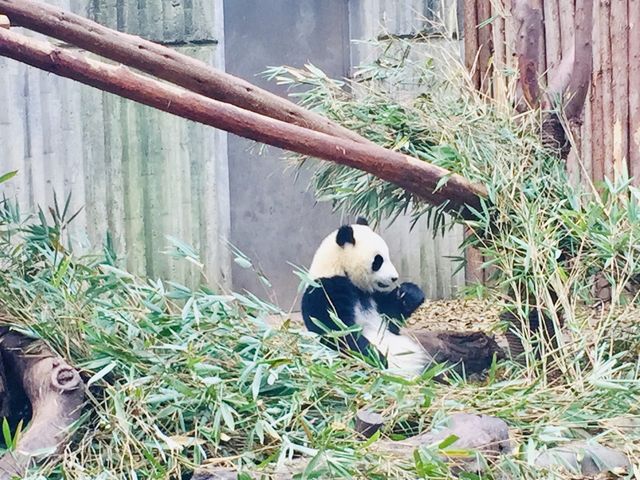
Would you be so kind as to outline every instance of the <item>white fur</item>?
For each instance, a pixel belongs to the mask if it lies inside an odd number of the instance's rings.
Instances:
[[[390,291],[395,288],[398,274],[389,257],[389,250],[385,241],[367,225],[351,225],[354,233],[355,245],[349,244],[341,246],[336,243],[337,231],[332,232],[322,242],[315,254],[309,270],[310,276],[315,279],[322,278],[329,278],[335,276],[346,276],[359,288],[366,292],[381,291]],[[384,261],[380,269],[376,272],[372,272],[372,263],[376,255],[381,255]]]
[[[431,359],[419,343],[409,336],[404,334],[396,335],[388,331],[386,324],[382,317],[377,310],[374,302],[372,308],[365,310],[359,304],[356,308],[355,317],[356,323],[362,327],[362,335],[386,357],[389,372],[403,377],[411,378],[421,374]]]

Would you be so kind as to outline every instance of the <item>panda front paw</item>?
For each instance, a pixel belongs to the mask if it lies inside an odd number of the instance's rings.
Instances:
[[[402,308],[402,313],[404,317],[409,317],[425,300],[425,295],[421,288],[415,284],[410,282],[404,282],[399,286],[398,293]]]

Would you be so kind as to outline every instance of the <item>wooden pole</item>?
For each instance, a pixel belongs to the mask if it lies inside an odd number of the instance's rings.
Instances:
[[[601,19],[602,3],[600,0],[596,0],[594,11],[594,30],[593,34],[594,44],[594,66],[592,76],[592,95],[593,99],[592,104],[592,124],[591,128],[592,142],[592,177],[594,182],[601,182],[604,178],[605,160],[604,131],[606,124],[604,121],[603,106],[603,85],[602,54],[603,54],[601,30]]]
[[[479,48],[478,37],[478,19],[475,0],[464,0],[464,43],[465,65],[471,76],[473,85],[476,89],[480,89],[480,74],[476,56]]]
[[[464,206],[480,207],[480,198],[486,195],[484,187],[470,182],[464,178],[445,169],[372,144],[364,144],[314,131],[239,108],[135,73],[123,66],[115,66],[88,59],[81,55],[10,31],[0,30],[0,54],[56,74],[185,118],[221,129],[260,142],[306,155],[320,158],[365,171],[394,184],[425,201],[434,205],[445,205],[445,209],[454,213],[458,211],[463,218],[473,218],[473,214]]]
[[[600,27],[602,79],[601,88],[602,86],[602,132],[604,143],[604,176],[612,180],[614,179],[613,158],[613,104],[612,79],[611,36],[610,20],[611,14],[611,4],[609,0],[600,1]]]
[[[628,61],[628,41],[627,30],[629,19],[627,4],[625,0],[611,2],[611,29],[612,81],[613,115],[612,134],[613,155],[610,161],[614,162],[614,176],[625,176],[629,175],[628,163],[629,92],[628,81],[629,66]]]
[[[628,80],[629,98],[629,158],[630,172],[634,179],[634,185],[640,185],[640,0],[629,0],[629,27],[628,36],[629,40],[628,61],[629,76]]]
[[[15,23],[48,36],[53,37],[115,61],[137,69],[205,96],[283,121],[335,136],[366,144],[373,144],[356,133],[298,105],[265,90],[261,89],[246,81],[215,69],[203,62],[142,38],[113,30],[85,18],[46,4],[30,0],[0,0],[0,10]]]
[[[520,74],[519,80],[522,90],[524,99],[530,108],[537,108],[540,101],[539,74],[538,69],[542,37],[544,33],[542,22],[542,10],[534,8],[529,0],[514,0],[512,4],[512,14],[517,25],[516,51],[518,58],[518,67]]]

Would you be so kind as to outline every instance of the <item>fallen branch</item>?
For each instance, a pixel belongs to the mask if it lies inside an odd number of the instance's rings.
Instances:
[[[263,143],[293,151],[298,153],[331,161],[362,170],[397,185],[412,194],[433,205],[443,205],[446,210],[459,214],[464,218],[473,218],[473,214],[466,207],[480,208],[480,198],[486,195],[484,187],[470,182],[464,178],[445,169],[397,152],[391,151],[373,144],[364,144],[318,132],[251,112],[147,77],[133,72],[126,67],[109,65],[28,37],[10,31],[0,30],[0,54],[56,74],[185,118],[221,129]]]
[[[366,144],[372,143],[356,133],[324,117],[241,79],[213,68],[203,62],[156,43],[131,35],[116,31],[85,18],[46,4],[29,0],[0,0],[0,10],[13,21],[24,27],[61,40],[115,61],[140,70],[210,98],[234,105],[260,114],[331,135]]]
[[[27,469],[37,460],[59,452],[72,424],[78,420],[84,400],[84,390],[83,383],[77,371],[39,342],[12,331],[7,327],[2,327],[0,334],[0,349],[6,384],[3,394],[10,407],[22,406],[26,403],[30,404],[32,415],[26,431],[19,438],[13,449],[0,457],[0,480],[6,480],[23,477]],[[3,413],[11,419],[21,415],[23,411],[14,411],[10,408]]]

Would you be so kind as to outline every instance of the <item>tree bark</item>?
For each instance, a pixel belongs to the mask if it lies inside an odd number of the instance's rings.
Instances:
[[[472,84],[476,89],[480,89],[480,74],[477,63],[478,41],[478,19],[475,0],[464,0],[464,20],[463,24],[464,30],[464,42],[465,64],[466,68],[470,72]]]
[[[629,173],[628,166],[628,142],[629,120],[629,94],[628,77],[629,69],[627,28],[629,20],[627,2],[622,0],[611,3],[611,20],[612,72],[613,120],[612,124],[613,148],[613,155],[611,159],[614,164],[614,175],[626,177]]]
[[[267,117],[163,83],[136,73],[122,66],[114,66],[92,60],[45,42],[37,41],[10,31],[0,30],[0,54],[56,74],[188,119],[212,126],[263,143],[363,170],[400,187],[423,200],[434,205],[443,205],[447,211],[458,214],[465,218],[474,218],[473,213],[467,207],[480,208],[481,200],[486,194],[484,187],[470,182],[464,178],[445,169],[372,144],[364,144],[314,131]]]
[[[629,39],[628,61],[629,75],[628,83],[629,95],[629,156],[630,172],[634,179],[634,185],[640,185],[640,0],[629,0],[629,29],[628,33]]]
[[[538,108],[540,101],[540,95],[538,66],[538,62],[540,55],[540,43],[543,35],[542,22],[542,12],[538,9],[532,7],[529,0],[514,0],[512,6],[512,14],[517,25],[516,50],[518,58],[518,67],[520,74],[520,83],[524,100],[529,108]]]
[[[115,61],[135,68],[205,96],[290,123],[335,136],[366,144],[372,143],[356,133],[298,105],[255,86],[248,82],[221,71],[215,70],[205,63],[171,49],[135,36],[119,32],[82,17],[46,4],[29,0],[0,0],[0,10],[14,22],[18,22],[21,26],[64,41]]]
[[[11,397],[24,395],[30,404],[32,415],[26,430],[18,438],[17,444],[12,451],[6,453],[0,459],[0,480],[7,480],[23,476],[28,468],[41,457],[51,456],[59,451],[68,435],[70,426],[79,419],[84,399],[84,386],[77,371],[39,342],[12,331],[7,327],[1,327],[0,348],[7,378],[6,393]],[[14,404],[8,416],[21,414],[14,409],[21,406],[18,402],[8,402]]]

